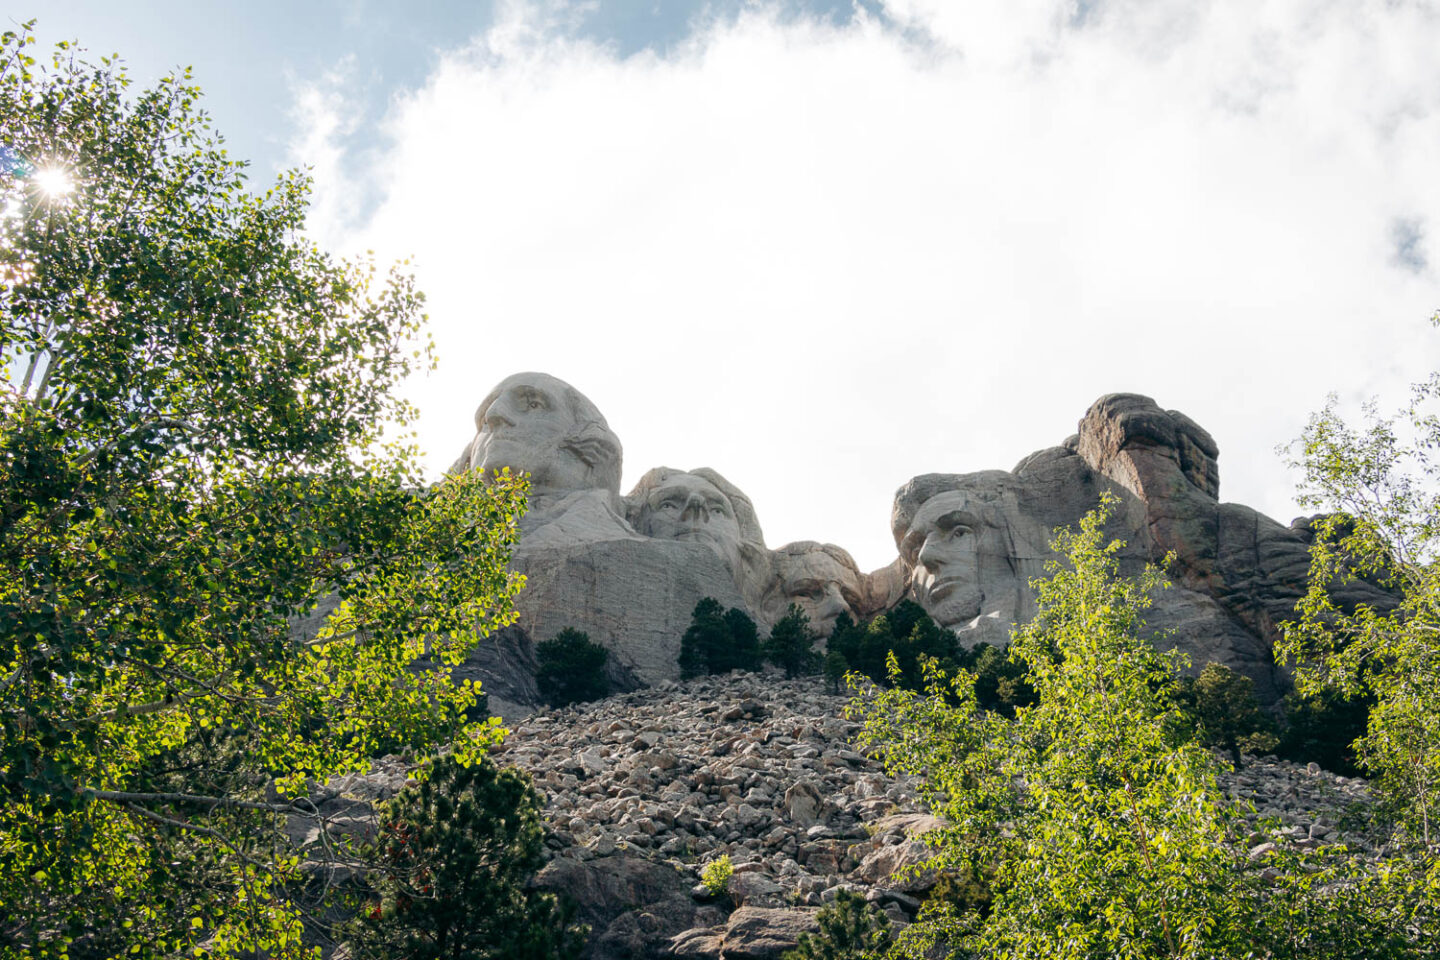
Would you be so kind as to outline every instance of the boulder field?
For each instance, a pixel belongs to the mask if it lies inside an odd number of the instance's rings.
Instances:
[[[847,698],[828,693],[819,680],[738,673],[649,688],[566,709],[539,711],[517,725],[495,755],[499,762],[525,770],[546,799],[548,861],[534,883],[569,898],[590,930],[587,958],[681,957],[729,960],[776,957],[815,925],[815,914],[842,889],[857,891],[901,924],[910,921],[937,880],[927,873],[896,874],[927,856],[921,834],[939,823],[920,805],[917,782],[891,778],[853,745],[859,725],[842,715]],[[1268,844],[1314,845],[1344,843],[1355,856],[1383,856],[1383,838],[1366,831],[1371,800],[1366,782],[1271,758],[1249,758],[1241,772],[1222,774],[1222,787],[1254,806],[1247,843],[1256,869],[1263,869]],[[330,830],[353,835],[373,823],[372,805],[403,788],[408,772],[399,758],[386,758],[367,774],[334,779],[317,795],[322,811],[338,814]],[[699,882],[705,864],[727,855],[735,868],[727,895],[712,897]]]

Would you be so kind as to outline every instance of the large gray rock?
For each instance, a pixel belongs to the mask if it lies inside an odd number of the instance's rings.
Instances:
[[[636,857],[617,855],[592,860],[554,859],[535,877],[535,887],[557,894],[575,906],[577,920],[592,928],[585,955],[593,960],[615,960],[664,955],[669,939],[690,926],[697,911],[680,874],[669,865]]]
[[[476,432],[451,470],[519,471],[530,475],[531,493],[511,567],[526,576],[526,586],[517,599],[518,625],[481,646],[459,672],[480,681],[491,697],[491,711],[512,720],[538,706],[533,645],[570,627],[612,651],[607,669],[614,689],[625,690],[678,677],[678,646],[697,602],[708,596],[763,621],[758,608],[774,569],[750,500],[717,473],[705,468],[685,472],[660,468],[650,471],[626,500],[619,496],[623,446],[593,403],[572,386],[546,374],[530,372],[509,376],[484,398],[474,416]]]
[[[1219,503],[1218,448],[1210,435],[1182,413],[1162,410],[1152,399],[1132,394],[1115,394],[1100,398],[1080,421],[1078,434],[1059,446],[1033,453],[1010,471],[925,475],[912,479],[896,493],[891,525],[914,599],[966,643],[1006,643],[1012,626],[1034,615],[1034,593],[1027,583],[1042,573],[1052,529],[1075,524],[1108,491],[1121,498],[1107,534],[1126,541],[1121,569],[1130,574],[1173,553],[1173,588],[1158,594],[1147,619],[1151,627],[1170,634],[1162,643],[1187,653],[1194,671],[1215,660],[1252,677],[1261,701],[1275,701],[1287,684],[1272,660],[1279,623],[1290,616],[1305,587],[1309,558],[1304,528],[1285,527],[1245,506]],[[1367,602],[1384,606],[1393,601],[1371,584],[1346,586],[1340,598],[1343,603]]]
[[[726,607],[748,607],[721,558],[705,544],[681,541],[627,539],[582,543],[562,547],[521,548],[516,554],[513,566],[525,575],[528,583],[516,601],[520,625],[532,639],[547,639],[567,627],[585,631],[592,641],[610,648],[612,660],[640,682],[649,685],[679,677],[678,658],[680,641],[696,604],[709,595]]]

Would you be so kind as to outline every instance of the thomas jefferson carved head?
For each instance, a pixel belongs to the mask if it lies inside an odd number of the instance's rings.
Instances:
[[[504,467],[531,474],[532,491],[542,494],[601,489],[618,495],[622,456],[621,443],[592,402],[568,383],[543,373],[527,372],[507,377],[482,402],[474,415],[477,433],[461,462],[466,466],[495,470]]]
[[[749,498],[713,470],[704,467],[685,472],[661,466],[646,473],[627,497],[627,517],[638,532],[654,538],[699,542],[711,546],[737,573],[742,567],[742,558],[757,549],[764,551],[763,536]]]

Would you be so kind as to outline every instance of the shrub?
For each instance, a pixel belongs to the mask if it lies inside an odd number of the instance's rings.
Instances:
[[[867,904],[861,895],[843,889],[838,891],[834,902],[820,910],[816,918],[820,928],[817,934],[801,934],[797,947],[783,954],[781,960],[864,960],[881,957],[893,941],[889,918],[883,912]]]
[[[721,896],[728,891],[731,878],[733,874],[733,866],[730,856],[727,854],[708,862],[701,872],[701,883],[712,896]]]
[[[348,927],[350,955],[358,960],[391,960],[402,957],[424,957],[439,960],[541,960],[578,956],[584,931],[573,926],[554,896],[525,887],[542,862],[541,800],[523,774],[482,758],[468,768],[452,758],[436,759],[428,779],[417,787],[407,787],[381,808],[381,833],[368,852],[380,866],[364,910]]]
[[[609,682],[603,670],[610,654],[607,649],[591,641],[586,633],[568,628],[536,646],[538,666],[536,678],[540,693],[551,706],[561,706],[603,698],[609,693]]]

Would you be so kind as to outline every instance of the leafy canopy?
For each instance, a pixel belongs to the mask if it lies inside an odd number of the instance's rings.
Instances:
[[[1164,584],[1153,568],[1137,579],[1118,575],[1119,540],[1106,543],[1102,532],[1116,500],[1109,496],[1072,531],[1058,531],[1046,579],[1036,581],[1038,615],[1014,633],[1011,656],[1026,663],[1036,702],[1017,707],[1013,720],[979,705],[971,671],[945,675],[934,660],[921,661],[925,682],[919,694],[900,687],[900,664],[891,656],[893,684],[852,702],[865,721],[861,745],[880,752],[889,771],[920,776],[926,803],[949,824],[928,836],[936,854],[926,866],[938,869],[965,899],[931,898],[917,923],[903,932],[892,954],[907,956],[990,956],[1020,959],[1418,956],[1405,934],[1416,914],[1394,891],[1407,888],[1403,878],[1352,872],[1278,851],[1263,865],[1249,863],[1237,813],[1215,784],[1216,762],[1208,750],[1176,734],[1183,729],[1172,699],[1179,656],[1156,651],[1143,620],[1151,592]]]
[[[609,693],[609,681],[604,671],[610,652],[604,647],[591,641],[587,633],[566,627],[554,637],[536,645],[537,671],[537,684],[540,694],[553,706],[563,706],[602,698]]]
[[[425,652],[440,666],[458,662],[482,635],[512,619],[510,601],[521,581],[505,571],[526,486],[515,478],[467,476],[424,488],[412,446],[382,439],[413,413],[393,392],[403,377],[432,363],[419,294],[406,272],[333,258],[302,237],[309,183],[293,172],[257,194],[211,133],[187,74],[135,92],[120,64],[89,61],[63,44],[42,63],[29,26],[0,35],[0,134],[8,161],[0,172],[0,778],[0,956],[172,956],[203,943],[213,953],[264,947],[273,957],[299,955],[298,914],[280,895],[298,860],[276,837],[281,815],[311,816],[304,783],[364,767],[381,744],[398,742],[425,750],[458,737],[466,756],[494,738],[494,726],[465,723],[477,691],[439,669],[412,669]]]
[[[1333,513],[1316,521],[1308,591],[1297,608],[1298,620],[1286,625],[1278,654],[1296,665],[1296,684],[1305,695],[1339,697],[1371,703],[1366,730],[1355,742],[1360,763],[1383,794],[1405,837],[1422,845],[1432,860],[1440,853],[1440,461],[1440,372],[1413,387],[1410,404],[1393,416],[1382,418],[1374,401],[1365,406],[1363,428],[1350,427],[1340,415],[1335,397],[1311,419],[1292,452],[1292,463],[1302,469],[1301,503]],[[1332,585],[1364,578],[1394,590],[1402,598],[1394,610],[1342,609],[1331,596]]]

